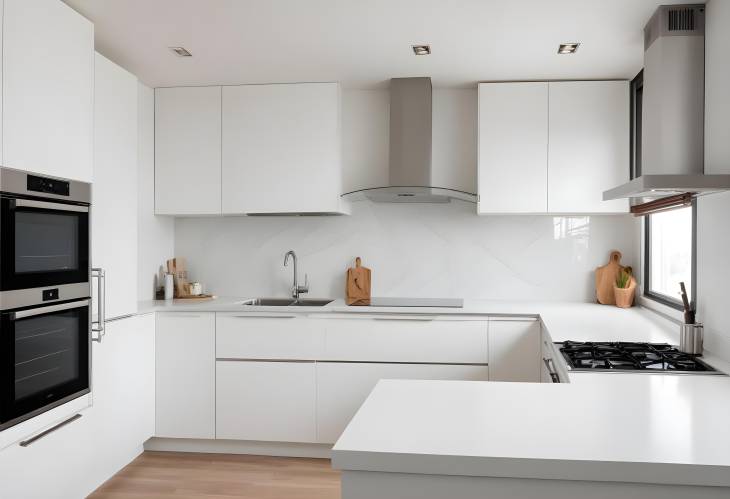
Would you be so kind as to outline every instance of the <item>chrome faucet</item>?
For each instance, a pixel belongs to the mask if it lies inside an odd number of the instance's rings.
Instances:
[[[305,272],[305,282],[303,286],[298,286],[297,262],[297,258],[296,254],[292,249],[285,254],[284,266],[288,266],[289,257],[291,257],[293,261],[293,276],[292,297],[297,300],[299,299],[299,295],[302,294],[308,293],[308,277]]]

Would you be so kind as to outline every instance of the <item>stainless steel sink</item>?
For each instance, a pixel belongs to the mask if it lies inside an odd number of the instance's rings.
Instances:
[[[247,300],[242,303],[242,305],[249,306],[287,306],[293,304],[295,300],[291,298],[257,298],[255,299]]]
[[[332,302],[334,300],[326,299],[302,299],[296,300],[292,298],[257,298],[243,301],[241,305],[248,306],[324,306]]]
[[[290,304],[293,306],[324,306],[332,302],[334,300],[326,299],[299,299]]]

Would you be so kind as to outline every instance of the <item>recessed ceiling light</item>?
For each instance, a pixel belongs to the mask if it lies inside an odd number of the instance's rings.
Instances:
[[[581,44],[576,42],[572,42],[570,43],[563,43],[559,45],[558,54],[571,54],[575,53],[580,45]]]
[[[429,55],[431,54],[431,50],[430,45],[412,45],[412,49],[415,55]]]
[[[178,56],[181,57],[191,57],[192,55],[190,52],[183,47],[169,47],[170,50]]]

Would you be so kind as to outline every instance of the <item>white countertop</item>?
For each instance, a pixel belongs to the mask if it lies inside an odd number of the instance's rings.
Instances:
[[[569,384],[381,380],[333,448],[333,466],[339,469],[442,474],[730,486],[730,376],[700,375],[603,373],[571,373]],[[463,308],[433,308],[349,307],[340,298],[323,307],[242,307],[243,298],[221,298],[206,302],[140,302],[139,313],[187,311],[306,314],[351,314],[486,315],[492,318],[520,315],[540,318],[553,341],[637,341],[678,343],[678,325],[650,311],[639,307],[625,309],[588,303],[537,302],[514,302],[465,300]],[[709,355],[704,360],[727,372],[730,365]]]
[[[658,483],[730,486],[730,378],[722,376],[587,373],[574,375],[570,384],[507,383],[497,382],[381,380],[333,448],[333,466],[338,469],[435,474]]]

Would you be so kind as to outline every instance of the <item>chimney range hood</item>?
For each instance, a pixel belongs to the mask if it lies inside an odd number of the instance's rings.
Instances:
[[[603,193],[603,200],[630,198],[636,205],[653,199],[688,194],[694,196],[730,190],[730,175],[704,175],[704,55],[705,5],[660,5],[644,28],[644,75],[641,135],[641,170],[633,180]]]
[[[398,203],[447,203],[454,199],[476,203],[477,198],[476,194],[442,187],[434,186],[432,179],[432,90],[431,79],[427,77],[415,77],[413,78],[395,78],[390,80],[390,133],[389,156],[389,180],[387,185],[350,192],[343,194],[343,198],[353,201],[366,199],[375,202]]]

